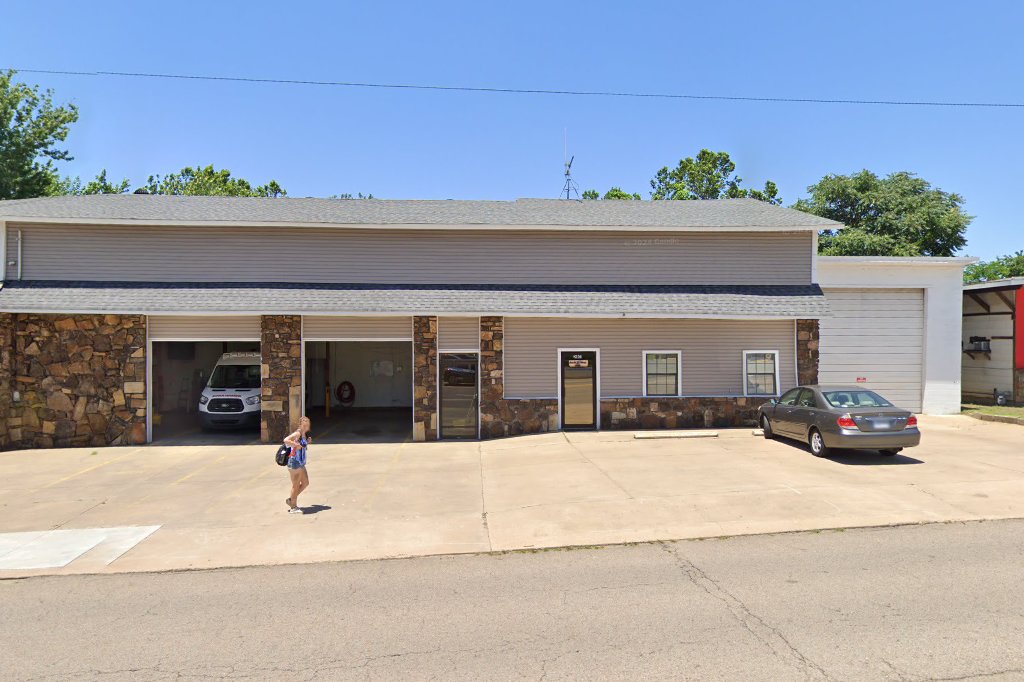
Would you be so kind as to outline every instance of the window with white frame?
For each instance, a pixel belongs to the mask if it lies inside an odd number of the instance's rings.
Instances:
[[[744,396],[777,396],[779,389],[779,352],[774,350],[752,350],[743,352],[743,370]]]
[[[643,355],[644,361],[644,396],[678,396],[681,392],[681,351],[644,351]]]

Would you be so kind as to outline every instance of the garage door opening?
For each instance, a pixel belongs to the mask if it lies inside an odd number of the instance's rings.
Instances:
[[[164,445],[248,444],[259,442],[260,432],[260,342],[234,341],[153,341],[152,346],[152,443]]]
[[[412,344],[406,341],[310,341],[305,343],[305,399],[306,411],[313,423],[312,433],[316,442],[338,443],[353,442],[399,442],[411,440],[413,395]]]

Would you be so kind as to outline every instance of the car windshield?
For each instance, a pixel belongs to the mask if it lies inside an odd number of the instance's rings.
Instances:
[[[863,390],[838,390],[836,391],[823,391],[822,393],[825,398],[833,407],[848,408],[855,408],[892,407],[892,404],[873,391]]]
[[[215,389],[258,389],[261,385],[261,373],[259,365],[217,365],[214,370],[209,382],[209,387]]]

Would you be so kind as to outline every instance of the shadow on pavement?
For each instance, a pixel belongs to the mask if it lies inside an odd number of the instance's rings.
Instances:
[[[883,455],[875,450],[853,450],[836,448],[829,450],[828,454],[822,459],[849,466],[879,466],[902,465],[923,464],[923,461],[906,455],[902,453],[892,456]],[[776,437],[776,441],[802,451],[810,457],[814,457],[808,445],[796,440],[790,440],[783,437]]]
[[[328,505],[321,505],[317,504],[303,507],[299,507],[304,515],[313,514],[332,509],[332,507]]]

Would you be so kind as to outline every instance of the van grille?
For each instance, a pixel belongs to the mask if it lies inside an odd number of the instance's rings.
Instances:
[[[210,400],[208,407],[208,412],[219,412],[223,413],[238,412],[242,412],[244,408],[242,400],[233,398],[216,398]]]

